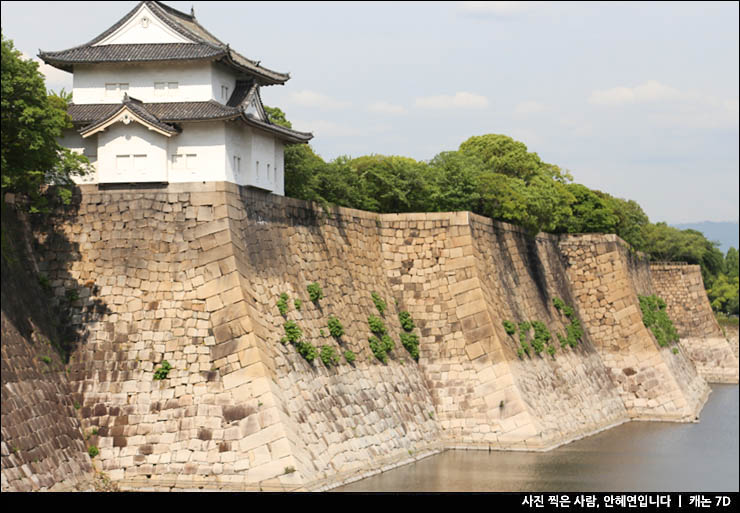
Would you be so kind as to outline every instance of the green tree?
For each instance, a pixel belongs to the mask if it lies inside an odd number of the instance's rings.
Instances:
[[[738,276],[730,277],[724,274],[720,274],[714,281],[711,287],[706,291],[713,310],[721,312],[730,315],[738,315],[738,291],[740,284]]]
[[[738,277],[740,264],[738,255],[738,251],[735,247],[730,247],[725,255],[724,266],[723,272],[729,277]]]
[[[580,184],[572,183],[565,186],[575,200],[570,205],[573,215],[562,218],[555,231],[569,233],[615,233],[619,219],[614,212],[609,202],[596,192]]]
[[[280,109],[276,107],[263,106],[266,113],[270,122],[276,125],[282,126],[286,128],[292,128],[292,123],[288,121],[286,116],[284,112]]]
[[[439,153],[428,164],[427,172],[429,187],[429,194],[426,205],[425,211],[461,211],[466,210],[473,211],[477,210],[481,197],[479,189],[479,180],[483,172],[483,163],[478,156],[456,151]]]
[[[642,209],[639,204],[632,200],[626,200],[603,193],[609,203],[611,203],[611,208],[618,219],[616,227],[616,234],[636,249],[642,251],[645,245],[644,230],[649,223],[649,219]]]
[[[362,198],[367,210],[381,212],[410,212],[424,210],[428,195],[428,186],[425,176],[425,165],[407,157],[376,155],[371,155],[353,159],[347,162],[352,173],[356,174]]]
[[[465,154],[477,156],[483,163],[487,170],[512,177],[521,179],[527,182],[536,176],[543,173],[553,179],[564,183],[570,180],[570,175],[561,171],[559,167],[551,164],[544,163],[537,154],[528,152],[526,145],[507,136],[498,134],[486,134],[488,135],[470,137],[460,145],[459,150]]]
[[[45,184],[56,185],[57,198],[68,204],[71,197],[71,190],[74,185],[72,176],[82,176],[88,172],[88,162],[85,157],[60,146],[57,141],[64,130],[74,127],[65,110],[71,95],[47,95],[43,77],[38,70],[37,63],[22,58],[20,52],[14,48],[13,43],[2,36],[2,107],[1,180],[2,192],[16,192],[29,196],[31,212],[49,211],[51,199],[44,189]]]
[[[711,287],[713,280],[722,270],[724,266],[724,257],[717,247],[717,243],[708,240],[701,232],[689,229],[681,230],[669,226],[665,223],[660,222],[655,224],[648,224],[644,230],[645,245],[643,250],[656,260],[679,261],[700,265],[704,282],[706,287]]]

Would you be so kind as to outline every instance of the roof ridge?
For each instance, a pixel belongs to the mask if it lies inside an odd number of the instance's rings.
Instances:
[[[185,13],[165,4],[164,2],[156,1],[146,1],[142,2],[148,5],[153,4],[162,9],[166,11],[170,14],[176,15],[194,21],[195,17],[186,13]]]

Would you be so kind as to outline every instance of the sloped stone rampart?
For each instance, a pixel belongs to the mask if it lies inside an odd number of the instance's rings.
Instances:
[[[644,326],[637,296],[635,281],[630,274],[630,252],[628,246],[615,235],[589,235],[565,235],[560,242],[560,249],[567,259],[567,272],[581,317],[604,363],[618,387],[624,403],[631,418],[641,419],[689,420],[697,418],[710,390],[683,350],[675,353],[669,348],[660,348],[650,331]]]
[[[666,301],[668,314],[678,331],[681,345],[695,364],[698,371],[708,382],[727,383],[738,383],[738,358],[716,321],[705,291],[700,266],[681,264],[656,263],[649,266],[657,294]]]
[[[94,473],[74,404],[64,365],[52,344],[60,342],[60,336],[37,276],[28,270],[30,258],[22,247],[22,231],[13,211],[3,208],[2,233],[2,304],[1,321],[2,345],[1,349],[2,381],[2,441],[0,445],[0,457],[2,462],[1,491],[68,491],[93,489]]]
[[[327,212],[312,204],[224,184],[171,184],[164,188],[102,189],[84,186],[79,207],[61,226],[79,252],[49,251],[42,265],[60,298],[72,287],[79,291],[77,322],[87,335],[73,358],[70,377],[86,430],[96,430],[102,468],[125,489],[185,489],[272,490],[323,489],[451,447],[545,449],[633,418],[693,420],[709,390],[686,357],[658,349],[636,311],[636,289],[650,290],[649,272],[631,264],[616,239],[598,235],[586,240],[539,236],[531,241],[517,228],[466,213],[379,215],[340,207]],[[576,307],[586,333],[577,348],[557,348],[556,355],[517,356],[517,345],[503,329],[502,321],[543,321],[554,336],[565,331],[564,320],[551,303],[555,296]],[[337,366],[305,361],[291,344],[281,344],[286,319],[298,323],[307,343],[334,348],[341,359]],[[396,345],[385,365],[370,352],[368,314],[380,315],[370,297],[374,291],[388,304],[382,318]],[[398,312],[407,309],[415,322],[422,355],[416,363],[400,344]],[[329,335],[328,316],[340,318],[346,333],[336,340]],[[305,286],[318,281],[325,296],[313,304]],[[81,314],[94,303],[106,308],[93,320]],[[173,367],[164,380],[153,379],[165,360]],[[285,318],[276,307],[281,292],[289,296]],[[348,349],[358,356],[351,366],[341,354]]]

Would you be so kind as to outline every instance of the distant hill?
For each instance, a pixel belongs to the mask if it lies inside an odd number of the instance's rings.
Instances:
[[[704,222],[677,224],[671,226],[680,229],[692,229],[702,232],[706,238],[712,241],[716,241],[720,243],[719,249],[726,254],[727,250],[731,247],[739,248],[738,235],[740,226],[738,222],[717,222],[705,221]]]

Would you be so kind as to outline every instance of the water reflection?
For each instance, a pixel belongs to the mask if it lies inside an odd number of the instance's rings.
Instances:
[[[738,491],[739,470],[738,457],[738,385],[715,385],[698,424],[684,424],[653,422],[630,422],[546,453],[463,451],[449,451],[403,467],[339,488],[334,491],[447,491],[462,492],[485,491],[694,491],[705,492]]]

